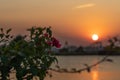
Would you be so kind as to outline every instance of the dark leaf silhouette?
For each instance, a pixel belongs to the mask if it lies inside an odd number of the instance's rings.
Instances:
[[[11,28],[7,30],[6,33],[7,35],[12,29]]]
[[[1,32],[3,32],[3,28],[0,28]]]
[[[55,67],[59,69],[60,69],[60,66],[56,65]]]
[[[113,61],[112,59],[106,59],[106,61],[110,62],[114,62]]]
[[[91,68],[89,66],[87,69],[87,72],[91,72]]]

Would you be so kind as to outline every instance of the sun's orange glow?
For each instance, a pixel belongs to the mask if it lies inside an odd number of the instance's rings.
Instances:
[[[98,71],[94,71],[93,70],[92,75],[93,80],[98,80]]]
[[[97,34],[93,34],[92,36],[92,40],[97,41],[99,38]]]

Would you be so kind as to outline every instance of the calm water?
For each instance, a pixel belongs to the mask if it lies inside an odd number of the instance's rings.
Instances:
[[[110,56],[109,58],[114,60],[114,62],[113,63],[105,62],[97,66],[92,69],[91,73],[89,73],[85,71],[81,73],[62,73],[52,72],[53,76],[52,78],[46,77],[46,79],[44,80],[120,80],[120,56]],[[59,63],[59,65],[64,68],[75,68],[80,69],[86,67],[82,65],[85,63],[89,64],[89,65],[94,63],[103,58],[103,56],[60,56],[58,57]]]

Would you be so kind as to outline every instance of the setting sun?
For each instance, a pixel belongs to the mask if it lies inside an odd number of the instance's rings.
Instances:
[[[92,36],[92,40],[97,41],[99,38],[97,34],[93,34]]]

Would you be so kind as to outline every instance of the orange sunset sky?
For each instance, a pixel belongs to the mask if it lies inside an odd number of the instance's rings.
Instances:
[[[10,27],[8,28],[13,28],[13,33],[20,34],[26,34],[26,33],[25,29],[29,28],[33,26],[52,26],[53,33],[62,43],[68,40],[69,44],[80,45],[87,45],[91,43],[92,42],[91,37],[91,35],[95,33],[99,35],[99,39],[102,40],[107,39],[105,38],[111,37],[115,35],[119,35],[120,33],[119,31],[120,27],[120,0],[0,0],[0,27],[4,27],[5,28]]]

